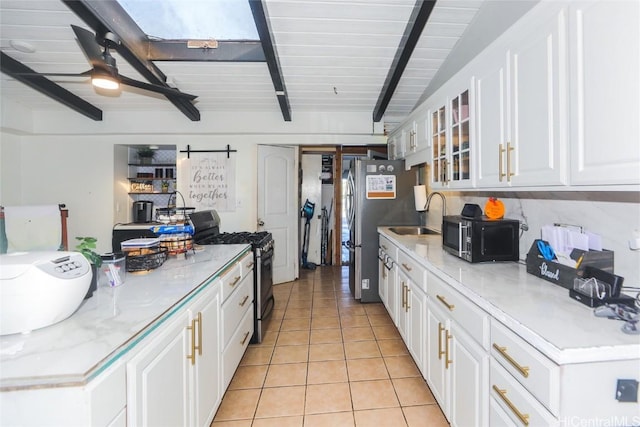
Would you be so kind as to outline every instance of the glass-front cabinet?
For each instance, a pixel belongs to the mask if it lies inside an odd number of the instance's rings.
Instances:
[[[433,155],[432,162],[432,183],[434,184],[445,185],[447,180],[447,155],[446,132],[446,114],[447,110],[446,106],[442,106],[431,113],[432,121],[431,134]]]
[[[430,112],[432,159],[432,185],[438,188],[464,186],[470,185],[472,164],[470,139],[471,129],[469,90],[467,89],[447,98],[447,102]]]
[[[450,178],[453,182],[470,180],[470,158],[469,129],[470,125],[469,112],[469,96],[468,89],[451,100],[451,174]]]

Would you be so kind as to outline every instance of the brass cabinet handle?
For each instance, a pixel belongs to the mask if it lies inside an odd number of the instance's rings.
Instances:
[[[242,302],[239,303],[239,306],[242,307],[245,305],[249,297],[249,295],[247,295],[243,298]]]
[[[196,348],[196,342],[195,344],[196,337],[195,320],[194,318],[191,322],[191,326],[187,326],[187,330],[191,331],[191,354],[188,354],[186,357],[191,360],[191,365],[195,365],[195,361],[196,355],[195,356]]]
[[[405,285],[404,281],[401,282],[402,288],[402,307],[404,308],[406,304],[405,286]]]
[[[452,336],[449,332],[449,330],[445,331],[446,335],[445,344],[445,369],[448,369],[449,365],[453,363],[453,361],[449,359],[450,354],[449,353],[449,343]]]
[[[246,266],[250,269],[252,269],[254,267],[255,263],[253,262],[250,263]]]
[[[504,176],[505,178],[505,175],[503,171],[503,154],[505,151],[503,144],[501,143],[498,148],[499,148],[499,180],[501,183]]]
[[[198,311],[197,317],[194,321],[198,323],[198,345],[194,347],[194,348],[198,350],[198,354],[202,356],[202,313]]]
[[[443,355],[446,353],[442,350],[442,334],[445,330],[444,326],[439,321],[438,326],[438,359],[441,360]]]
[[[384,251],[386,251],[389,249],[383,244],[381,244],[381,248],[382,247]]]
[[[499,345],[493,342],[492,346],[498,351],[500,355],[508,361],[514,368],[518,370],[523,377],[528,378],[529,374],[529,367],[521,365],[512,358],[507,352],[507,348]]]
[[[401,264],[407,271],[411,272],[409,271],[413,271],[412,270],[411,266],[406,264],[407,263],[403,263]]]
[[[515,175],[512,171],[511,164],[511,152],[514,151],[514,147],[512,147],[510,142],[507,142],[506,156],[507,170],[507,175],[506,173],[507,181],[509,182],[511,181],[511,177]]]
[[[438,295],[436,295],[437,298],[440,302],[446,306],[449,311],[453,311],[455,307],[455,305],[447,302],[444,296]]]
[[[525,414],[521,413],[513,403],[507,398],[506,394],[506,390],[498,388],[498,386],[494,384],[492,387],[503,401],[509,408],[520,420],[525,426],[529,426],[529,414]]]
[[[243,340],[241,341],[241,345],[244,345],[250,334],[250,331],[247,331],[244,336]]]
[[[234,286],[236,285],[241,278],[241,276],[236,276],[238,277],[235,277],[234,281],[230,283],[228,284],[233,287]]]
[[[409,303],[409,294],[410,290],[408,286],[407,287],[407,292],[406,290],[407,295],[406,300],[405,312],[408,312],[410,308]]]

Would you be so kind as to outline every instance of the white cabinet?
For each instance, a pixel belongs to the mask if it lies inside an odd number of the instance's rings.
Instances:
[[[397,311],[396,315],[397,327],[406,344],[408,349],[420,371],[424,374],[425,360],[426,295],[424,291],[425,287],[426,273],[424,268],[401,250],[398,254],[398,287],[401,293],[396,305]]]
[[[144,349],[133,358],[127,365],[127,377],[128,387],[127,398],[128,426],[181,425],[186,426],[191,425],[189,410],[189,363],[186,356],[195,356],[190,353],[193,344],[187,327],[190,323],[187,311],[171,319],[170,324],[164,326],[159,332],[145,343]]]
[[[640,119],[640,28],[638,21],[640,14],[640,3],[636,1],[589,1],[571,2],[569,9],[570,70],[571,128],[571,185],[640,184]]]
[[[395,325],[396,321],[398,295],[397,274],[397,257],[398,251],[397,247],[386,238],[380,235],[379,238],[379,295]]]
[[[428,295],[426,321],[427,352],[426,379],[435,397],[452,426],[488,425],[488,378],[489,354],[482,344],[487,342],[488,315],[476,307],[462,295],[451,289],[440,279],[428,272]]]
[[[185,310],[174,316],[154,334],[147,338],[142,350],[127,363],[128,401],[128,425],[134,426],[176,425],[192,426],[205,426],[210,424],[221,399],[220,373],[219,318],[220,303],[218,286],[212,286]]]
[[[453,81],[445,86],[439,93],[446,93],[440,103],[436,103],[434,108],[429,110],[429,122],[428,126],[430,138],[432,174],[431,179],[434,188],[457,188],[468,187],[472,185],[472,121],[470,110],[472,93],[469,88],[472,87],[472,82],[464,79],[460,81]]]
[[[208,426],[212,421],[222,398],[223,391],[220,379],[220,371],[221,367],[220,360],[221,345],[219,340],[221,327],[220,322],[220,296],[217,287],[213,287],[194,304],[190,311],[190,316],[197,320],[198,354],[197,358],[192,362],[191,377],[192,390],[191,394],[194,398],[194,406],[195,426]]]
[[[567,42],[567,8],[554,5],[544,7],[535,9],[505,33],[500,40],[484,51],[474,65],[476,88],[475,92],[477,159],[477,187],[559,185],[566,184],[568,135]]]
[[[27,389],[3,390],[0,394],[0,426],[13,426],[18,425],[26,427],[55,426],[75,426],[79,427],[90,426],[113,426],[124,425],[121,418],[126,411],[126,372],[124,363],[117,361],[85,385],[76,387],[35,387]]]
[[[253,258],[249,252],[244,258],[220,277],[220,283],[223,290],[222,301],[222,339],[221,343],[222,353],[222,389],[225,390],[229,384],[249,343],[254,330],[253,305],[254,307]]]

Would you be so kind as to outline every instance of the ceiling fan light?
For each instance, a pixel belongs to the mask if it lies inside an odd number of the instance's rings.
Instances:
[[[92,74],[91,79],[93,86],[104,89],[111,90],[117,90],[120,85],[119,81],[112,76],[107,73],[94,71]]]

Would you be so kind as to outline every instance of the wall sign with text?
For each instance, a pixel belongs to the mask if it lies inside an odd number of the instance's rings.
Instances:
[[[186,205],[201,210],[214,209],[221,212],[230,212],[235,211],[235,161],[233,157],[229,158],[223,153],[200,153],[192,157],[178,160],[179,190],[185,199]]]

